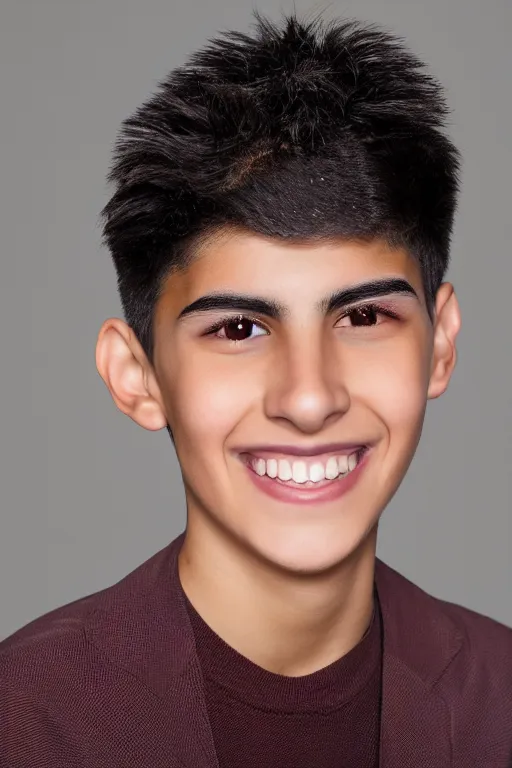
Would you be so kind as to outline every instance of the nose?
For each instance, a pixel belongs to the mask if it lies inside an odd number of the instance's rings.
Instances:
[[[270,371],[265,400],[265,411],[268,418],[285,420],[302,432],[310,434],[319,432],[332,424],[346,413],[350,406],[350,397],[343,374],[343,367],[339,352],[326,344],[309,342],[305,343],[304,336],[298,344],[279,350],[278,358]]]

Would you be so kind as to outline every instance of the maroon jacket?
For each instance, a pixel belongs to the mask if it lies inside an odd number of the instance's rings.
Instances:
[[[42,616],[0,644],[0,768],[218,768],[203,695],[201,673],[178,576],[177,557],[184,534],[115,585]],[[376,581],[382,612],[384,636],[381,768],[512,768],[512,629],[462,607],[433,598],[378,559]]]

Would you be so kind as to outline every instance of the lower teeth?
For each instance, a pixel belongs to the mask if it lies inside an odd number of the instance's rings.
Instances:
[[[316,482],[314,482],[309,480],[304,483],[296,483],[293,479],[287,480],[282,480],[278,477],[269,479],[275,480],[283,484],[292,484],[298,487],[310,488],[322,485],[327,483],[331,483],[341,479],[347,476],[351,472],[349,471],[345,473],[339,475],[333,479],[326,479]],[[268,475],[265,476],[269,477]]]

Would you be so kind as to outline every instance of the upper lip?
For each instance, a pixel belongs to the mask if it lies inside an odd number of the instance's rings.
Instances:
[[[237,452],[242,453],[246,453],[256,455],[267,453],[272,455],[277,454],[304,456],[313,456],[327,454],[341,455],[346,454],[350,454],[363,448],[367,447],[367,443],[329,443],[329,444],[310,446],[284,445],[257,445],[243,448]]]

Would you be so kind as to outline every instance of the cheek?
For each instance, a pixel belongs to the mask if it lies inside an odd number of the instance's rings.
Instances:
[[[395,344],[393,348],[384,349],[358,366],[356,391],[386,426],[391,433],[401,430],[415,435],[422,423],[425,411],[428,382],[428,363],[417,344],[404,344]]]
[[[241,366],[238,367],[238,376],[236,366],[229,366],[227,355],[224,362],[217,360],[214,367],[211,356],[206,356],[202,359],[198,356],[196,360],[184,359],[180,367],[179,374],[170,378],[168,389],[168,400],[172,405],[171,411],[177,431],[182,433],[186,440],[199,441],[198,445],[216,444],[225,439],[247,411],[254,399],[254,392],[251,392],[251,380],[254,388],[254,377],[241,376]]]

